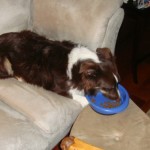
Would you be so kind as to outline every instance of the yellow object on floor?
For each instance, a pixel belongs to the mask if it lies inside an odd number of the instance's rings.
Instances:
[[[96,147],[86,143],[76,138],[74,138],[74,144],[72,144],[69,148],[69,150],[102,150],[104,149],[98,148]]]

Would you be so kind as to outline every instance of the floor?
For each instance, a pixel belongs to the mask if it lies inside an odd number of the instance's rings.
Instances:
[[[125,12],[125,17],[120,30],[117,41],[116,48],[116,59],[119,72],[122,80],[121,79],[121,84],[125,86],[125,87],[128,91],[130,96],[135,103],[145,112],[147,112],[150,107],[150,18],[150,9],[138,11],[131,8],[125,7],[124,6]],[[137,84],[134,80],[134,76],[135,64],[136,60],[140,58],[142,55],[147,56],[139,64],[137,68],[137,77],[138,81]]]

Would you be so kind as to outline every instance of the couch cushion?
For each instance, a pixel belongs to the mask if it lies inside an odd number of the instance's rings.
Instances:
[[[40,34],[44,34],[50,38],[57,40],[70,40],[75,42],[78,43],[85,44],[83,45],[90,47],[88,48],[94,49],[98,47],[101,47],[102,45],[108,24],[109,20],[122,4],[124,0],[84,0],[80,1],[70,0],[45,0],[44,3],[40,0],[33,0],[33,30],[37,30]]]
[[[77,116],[80,112],[82,108],[80,104],[76,101],[64,97],[49,91],[47,91],[42,88],[25,83],[19,81],[14,79],[6,79],[4,80],[0,80],[0,99],[11,107],[24,115],[41,129],[45,131],[46,133],[50,133],[52,134],[61,130],[66,130],[71,127],[72,124],[75,120]]]
[[[30,18],[30,1],[32,0],[0,0],[0,16],[1,14],[0,21],[0,34],[7,32],[18,31],[25,29],[27,29]]]

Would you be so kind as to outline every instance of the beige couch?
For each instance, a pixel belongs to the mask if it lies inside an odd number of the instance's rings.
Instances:
[[[119,29],[123,20],[124,12],[120,7],[124,1],[120,0],[48,0],[0,0],[0,34],[8,32],[17,31],[28,29],[35,31],[51,39],[58,40],[70,40],[84,45],[94,50],[98,47],[109,47],[112,51],[113,54]],[[44,90],[41,88],[18,81],[14,79],[7,79],[5,80],[0,80],[0,150],[41,150],[52,149],[69,131],[76,118],[83,108],[87,103],[83,96],[74,100],[66,98],[49,91]]]

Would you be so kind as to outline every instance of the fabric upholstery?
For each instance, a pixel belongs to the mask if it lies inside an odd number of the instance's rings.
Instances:
[[[117,10],[115,14],[111,17],[108,23],[108,24],[104,38],[103,42],[102,43],[101,47],[108,47],[114,55],[115,51],[116,42],[119,30],[124,17],[124,13],[123,8],[122,10],[121,8]]]
[[[62,129],[66,129],[70,127],[73,123],[82,108],[80,104],[74,100],[66,98],[62,96],[60,96],[52,92],[48,91],[47,91],[42,88],[25,83],[17,81],[15,80],[17,79],[6,79],[4,80],[0,80],[0,99],[14,109],[19,112],[26,116],[27,118],[35,124],[41,129],[43,130],[47,133],[53,134],[60,131]]]
[[[51,135],[51,137],[47,134],[43,132],[37,128],[25,117],[18,112],[14,110],[10,107],[1,101],[0,102],[0,150],[44,150],[48,147],[54,146],[55,145],[48,146],[49,142],[51,139],[53,140],[55,135]],[[56,135],[55,139],[57,142],[58,135]],[[56,144],[58,143],[54,143],[55,141],[52,141],[52,143]],[[64,132],[61,136],[63,137]]]
[[[110,38],[115,37],[116,37],[118,31],[116,27],[115,26],[119,19],[119,22],[117,26],[120,26],[123,18],[123,12],[119,17],[119,13],[116,18],[115,16],[115,21],[109,22],[111,17],[120,7],[123,1],[121,0],[92,0],[94,1],[88,0],[84,0],[80,1],[74,0],[45,0],[44,3],[40,0],[33,0],[33,22],[32,20],[33,26],[33,30],[37,31],[41,34],[43,34],[52,39],[59,40],[70,40],[74,42],[82,44],[94,50],[98,47],[101,47],[104,39],[105,38],[109,39],[109,35],[105,36],[108,25],[110,23],[111,28],[115,27],[114,29],[117,33],[113,32]],[[114,46],[115,45],[111,46],[113,53],[114,51]],[[108,45],[104,43],[105,46],[109,46],[110,44]],[[115,43],[115,39],[113,42]]]
[[[29,24],[30,18],[30,6],[31,0],[0,0],[0,15],[1,13],[0,22],[0,34],[8,32],[18,31],[22,30],[27,29]]]
[[[92,110],[90,106],[86,107],[80,114],[77,119],[71,131],[71,135],[76,137],[88,143],[101,148],[105,150],[149,150],[150,146],[150,118],[130,100],[130,102],[128,108],[124,111],[118,114],[112,115],[105,115],[99,114]]]
[[[150,109],[147,113],[147,114],[150,118]]]
[[[0,21],[0,34],[8,32],[20,31],[26,29],[30,29],[40,33],[53,40],[70,40],[85,45],[94,50],[95,47],[104,46],[108,46],[114,50],[117,34],[123,18],[123,11],[120,7],[122,3],[122,0],[103,1],[101,0],[84,0],[80,1],[74,0],[43,0],[45,1],[37,0],[0,0],[0,12],[1,16]],[[81,105],[84,106],[88,103],[80,103],[81,96],[75,101],[44,90],[18,81],[14,79],[0,80],[0,150],[41,150],[52,149],[69,131],[73,122],[78,114],[82,109]]]

